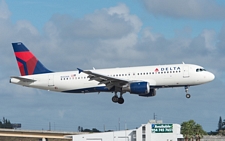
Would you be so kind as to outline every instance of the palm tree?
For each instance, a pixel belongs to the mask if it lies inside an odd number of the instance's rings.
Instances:
[[[192,125],[193,127],[193,122],[191,121],[187,121],[189,122],[183,122],[181,125],[181,135],[182,133],[185,139],[185,141],[188,141],[192,138],[193,134]]]
[[[186,122],[183,122],[181,125],[181,135],[182,133],[185,139],[185,141],[191,141],[189,140],[194,141],[192,140],[196,139],[196,141],[200,141],[200,140],[203,136],[204,135],[208,134],[203,130],[201,125],[200,124],[196,124],[194,120],[190,120]]]
[[[200,140],[203,136],[204,135],[208,134],[203,130],[201,125],[200,124],[196,124],[194,128],[194,130],[196,141],[200,141]]]

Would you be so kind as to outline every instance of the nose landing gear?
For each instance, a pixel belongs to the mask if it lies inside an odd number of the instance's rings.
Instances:
[[[188,86],[185,86],[186,98],[190,98],[191,96],[192,95],[188,94]]]

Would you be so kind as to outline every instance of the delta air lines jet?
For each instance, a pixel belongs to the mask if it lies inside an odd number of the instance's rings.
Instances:
[[[10,79],[10,83],[12,83],[24,86],[41,89],[59,92],[72,93],[112,92],[114,95],[111,100],[116,103],[122,104],[124,103],[123,94],[127,92],[141,96],[146,97],[151,97],[156,95],[156,89],[162,88],[175,87],[185,87],[186,97],[190,99],[190,94],[188,94],[188,87],[203,84],[212,81],[214,78],[214,74],[206,70],[202,67],[197,65],[191,64],[173,64],[167,65],[147,66],[135,67],[115,68],[103,69],[83,70],[79,68],[77,71],[55,72],[48,69],[27,49],[22,42],[12,43],[12,44],[21,76],[12,76]],[[119,93],[119,96],[116,94]]]

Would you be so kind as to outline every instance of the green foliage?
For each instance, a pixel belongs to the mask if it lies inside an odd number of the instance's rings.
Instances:
[[[188,120],[190,121],[184,122],[181,124],[181,135],[182,133],[186,141],[193,140],[193,139],[200,140],[201,137],[202,139],[203,135],[207,135],[207,133],[205,132],[200,124],[195,124],[197,123],[193,120]]]
[[[215,131],[217,131],[216,134],[218,135],[225,136],[225,120],[222,120],[222,117],[220,116],[218,124],[218,129]]]
[[[79,126],[78,127],[78,131],[81,132],[92,132],[90,133],[102,132],[100,131],[99,130],[95,128],[89,129],[83,129],[83,127]]]
[[[0,128],[13,129],[13,125],[11,124],[10,120],[7,120],[4,116],[1,122],[0,120]]]
[[[222,130],[223,126],[223,124],[222,117],[220,116],[218,124],[218,128],[217,131],[218,131]]]

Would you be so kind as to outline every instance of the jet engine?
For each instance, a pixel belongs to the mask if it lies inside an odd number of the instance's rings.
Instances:
[[[156,90],[154,89],[150,89],[150,92],[147,94],[139,94],[139,96],[147,97],[151,97],[156,95]]]
[[[132,83],[131,83],[127,85],[122,88],[123,91],[127,91],[131,93],[132,94],[146,95],[147,94],[150,92],[150,87],[148,82],[134,82]]]

